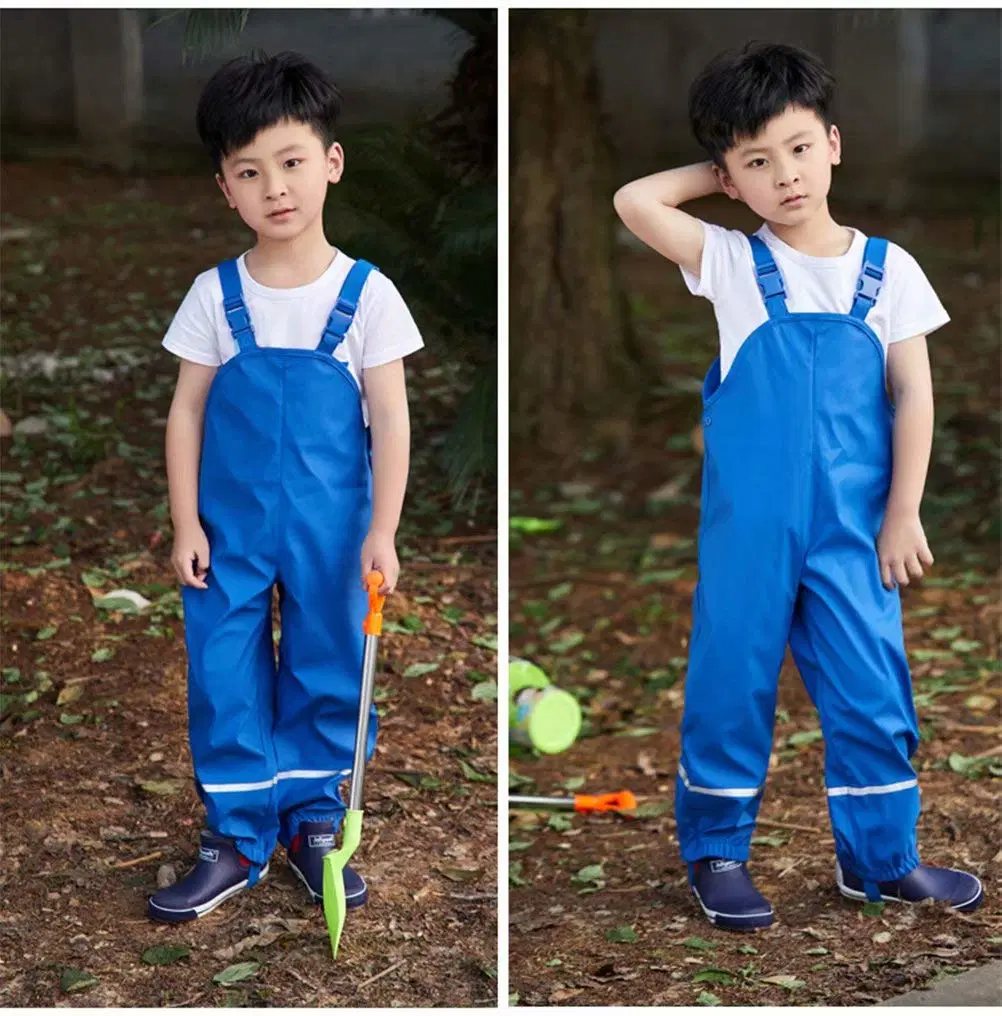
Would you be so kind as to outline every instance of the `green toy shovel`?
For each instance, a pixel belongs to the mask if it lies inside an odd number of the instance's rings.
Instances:
[[[343,873],[345,866],[359,845],[362,825],[362,803],[370,711],[374,688],[377,643],[382,629],[382,609],[386,597],[377,593],[383,582],[383,574],[373,571],[366,576],[369,601],[369,609],[363,625],[365,636],[360,700],[350,784],[349,804],[343,822],[340,848],[325,855],[323,862],[323,907],[330,938],[333,959],[336,958],[346,915],[346,902]]]

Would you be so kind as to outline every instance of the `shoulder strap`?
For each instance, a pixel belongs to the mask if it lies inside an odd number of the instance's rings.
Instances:
[[[749,236],[756,272],[756,279],[768,316],[774,318],[785,316],[788,312],[785,300],[786,293],[783,278],[775,261],[766,244],[756,235]]]
[[[876,302],[882,287],[888,240],[869,236],[864,249],[862,268],[857,283],[852,305],[849,314],[863,321]]]
[[[230,259],[220,264],[217,269],[222,286],[224,311],[234,340],[240,353],[256,346],[249,314],[244,303],[241,283],[236,259]]]
[[[365,260],[360,259],[355,261],[343,283],[335,305],[328,318],[317,350],[331,356],[343,339],[351,324],[365,283],[370,273],[379,269]]]

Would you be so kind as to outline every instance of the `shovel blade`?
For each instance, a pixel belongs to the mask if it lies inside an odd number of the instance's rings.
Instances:
[[[348,810],[345,815],[342,832],[342,840],[340,848],[327,854],[323,860],[323,907],[332,949],[332,957],[336,959],[346,915],[346,900],[343,874],[345,866],[354,853],[360,841],[362,818],[362,811]]]

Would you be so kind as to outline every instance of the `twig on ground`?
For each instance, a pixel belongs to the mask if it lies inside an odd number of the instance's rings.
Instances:
[[[797,824],[766,819],[758,817],[755,824],[783,829],[808,833],[816,835],[822,830]]]
[[[441,545],[452,545],[468,543],[485,543],[496,542],[498,538],[496,531],[495,533],[477,534],[462,535],[443,537],[438,538],[436,542]]]
[[[291,966],[285,966],[285,971],[291,975],[297,980],[311,989],[315,994],[319,994],[321,990],[317,985],[298,972]]]
[[[464,901],[469,901],[492,900],[497,898],[497,893],[481,893],[469,894],[449,893],[448,898]]]
[[[996,725],[970,725],[948,720],[940,720],[937,724],[937,728],[960,733],[979,733],[997,735],[1002,733],[1002,726]]]
[[[401,959],[392,965],[386,968],[377,974],[359,984],[358,989],[364,988],[392,972],[404,964],[407,960]]]
[[[145,862],[156,859],[164,855],[164,851],[158,851],[126,861],[118,862],[111,866],[115,869],[126,869]]]
[[[634,580],[630,577],[614,574],[604,574],[572,573],[566,572],[564,573],[555,573],[542,576],[515,580],[509,583],[510,588],[523,588],[541,585],[557,584],[563,582],[579,582],[588,584],[613,585],[628,585]]]
[[[172,1003],[164,1007],[172,1008],[185,1007],[190,1005],[201,998],[208,992],[203,991],[189,998],[177,1003]]]

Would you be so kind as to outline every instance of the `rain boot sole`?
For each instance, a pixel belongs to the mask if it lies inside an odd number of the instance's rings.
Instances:
[[[247,887],[248,881],[246,879],[228,888],[204,903],[196,906],[177,910],[163,907],[153,903],[152,896],[148,902],[148,913],[151,918],[161,923],[182,923],[204,917],[215,909],[228,899]],[[259,876],[258,881],[262,880],[268,873],[269,867],[266,863]]]
[[[972,911],[981,905],[984,897],[983,884],[973,875],[977,884],[977,890],[971,898],[958,904],[950,904],[951,909],[960,912]],[[836,873],[837,885],[842,896],[853,901],[865,903],[869,901],[865,891],[855,890],[849,887],[843,882],[841,869],[837,868]],[[924,902],[933,897],[927,897],[920,900],[908,900],[901,897],[881,894],[881,901],[913,905]]]
[[[695,887],[696,886],[689,885],[706,917],[712,924],[725,930],[738,931],[748,931],[771,926],[774,921],[774,912],[772,908],[767,911],[748,914],[729,914],[712,910],[706,906]]]

